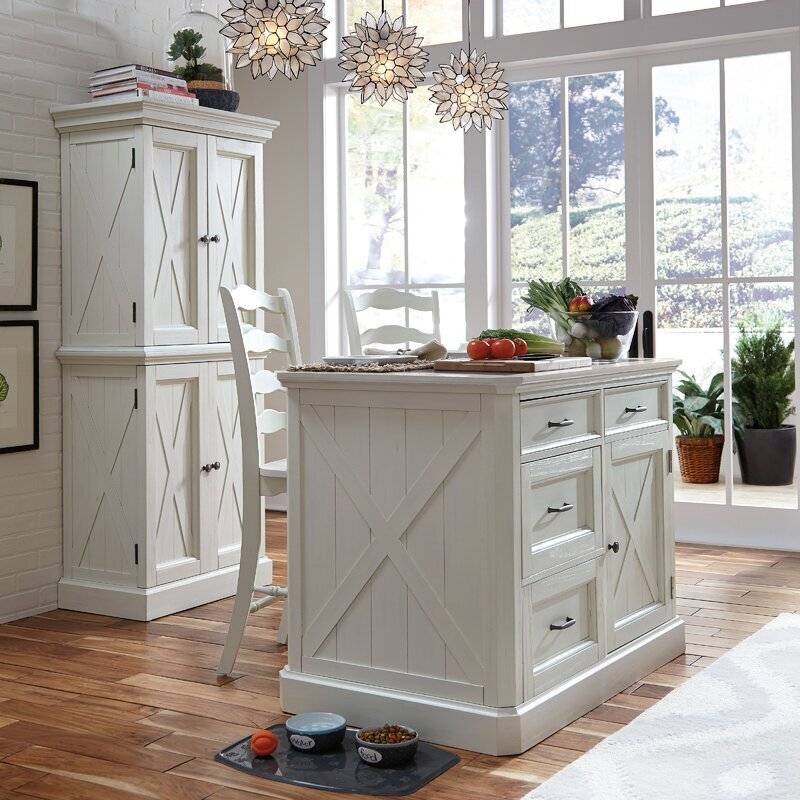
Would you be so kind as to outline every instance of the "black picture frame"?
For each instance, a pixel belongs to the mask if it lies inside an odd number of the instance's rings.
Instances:
[[[0,446],[0,454],[39,449],[40,443],[40,395],[39,344],[39,322],[35,320],[26,321],[20,320],[0,320],[0,349],[3,345],[3,331],[7,328],[13,328],[28,327],[32,329],[32,379],[33,399],[32,441],[9,446]]]
[[[0,311],[33,311],[37,309],[38,282],[38,181],[33,181],[0,177],[0,190],[5,186],[28,187],[31,191],[31,282],[30,303],[22,304],[0,304]]]

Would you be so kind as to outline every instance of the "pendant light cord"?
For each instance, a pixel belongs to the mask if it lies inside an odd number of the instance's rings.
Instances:
[[[471,45],[471,0],[467,0],[467,13],[468,17],[467,22],[467,56],[471,55],[472,50]]]

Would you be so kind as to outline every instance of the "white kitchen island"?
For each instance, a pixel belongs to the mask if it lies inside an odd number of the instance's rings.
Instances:
[[[352,725],[397,721],[416,727],[425,740],[495,755],[520,753],[684,651],[684,627],[675,610],[672,494],[671,376],[678,361],[641,359],[571,371],[513,375],[418,372],[396,374],[280,373],[289,391],[289,663],[281,673],[281,703],[286,712],[326,710],[342,713]]]

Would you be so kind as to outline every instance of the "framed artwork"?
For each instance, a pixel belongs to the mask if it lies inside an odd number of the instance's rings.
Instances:
[[[36,310],[37,301],[38,182],[0,178],[0,311]]]
[[[39,449],[39,334],[38,321],[25,321],[9,320],[0,322],[0,453]]]

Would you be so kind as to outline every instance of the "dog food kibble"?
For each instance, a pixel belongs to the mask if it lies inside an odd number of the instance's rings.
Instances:
[[[409,741],[414,739],[416,734],[402,726],[386,724],[379,728],[370,729],[366,730],[359,734],[360,738],[364,741],[376,744],[394,744]]]

